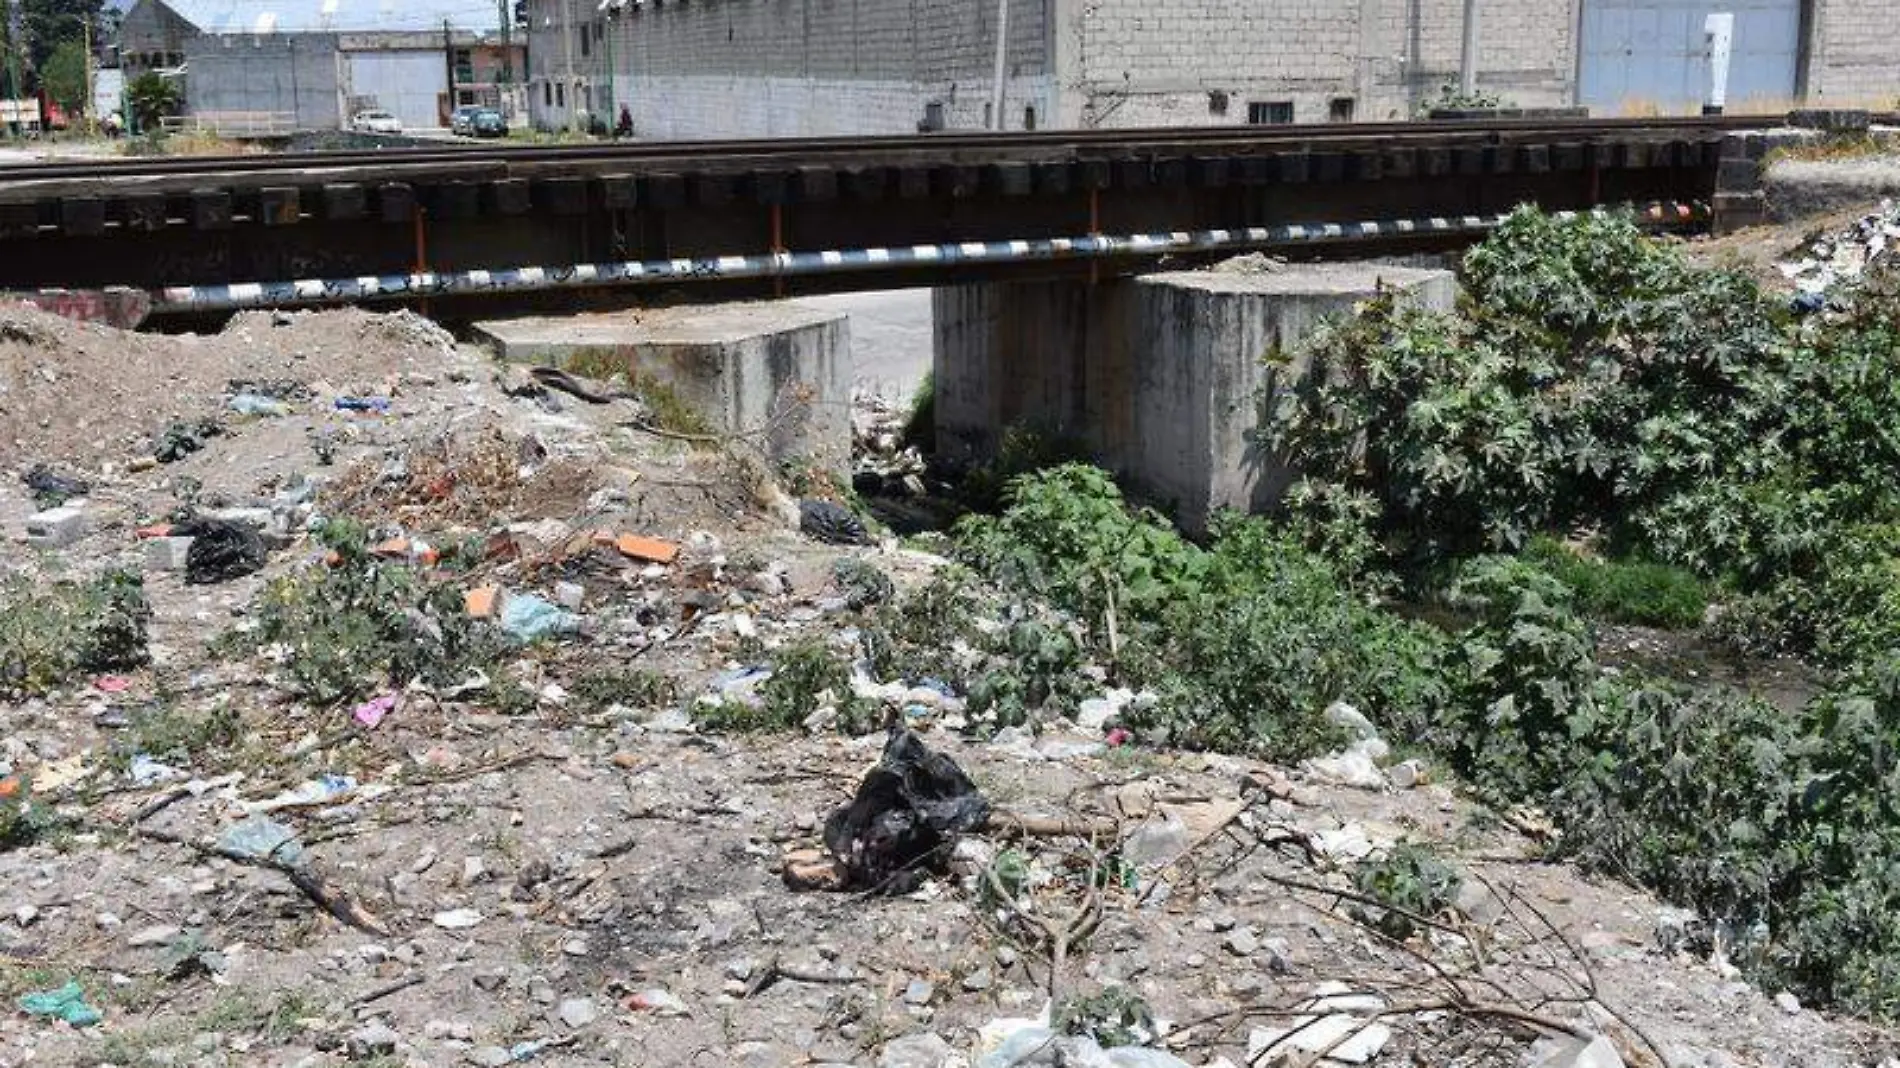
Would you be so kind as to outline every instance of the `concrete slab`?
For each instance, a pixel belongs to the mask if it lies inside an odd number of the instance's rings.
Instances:
[[[29,545],[42,549],[55,549],[67,546],[84,536],[88,531],[89,518],[81,507],[66,506],[37,513],[28,518],[26,525],[26,539]]]
[[[704,418],[714,434],[758,434],[767,457],[774,461],[800,459],[843,473],[849,466],[852,366],[848,316],[792,301],[741,303],[482,322],[474,328],[507,361],[556,365],[594,376],[622,372],[636,389],[662,388]]]
[[[1006,428],[1023,426],[1077,442],[1156,501],[1173,509],[1182,526],[1199,531],[1222,508],[1261,512],[1273,507],[1296,477],[1297,458],[1269,456],[1253,441],[1264,397],[1308,372],[1296,351],[1320,324],[1385,288],[1426,306],[1449,307],[1456,295],[1455,279],[1448,271],[1366,264],[1277,265],[1271,269],[1243,269],[1238,263],[1225,269],[1160,274],[1091,286],[1072,282],[978,284],[937,291],[935,364],[939,445],[963,460],[990,456]]]

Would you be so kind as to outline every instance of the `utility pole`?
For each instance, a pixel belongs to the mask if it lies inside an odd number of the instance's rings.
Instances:
[[[7,84],[5,98],[9,113],[8,128],[10,134],[15,137],[20,136],[23,126],[23,118],[20,112],[22,89],[19,49],[21,33],[20,13],[14,0],[0,0],[0,9],[4,14],[6,42],[6,65]]]
[[[995,60],[990,129],[999,131],[1006,128],[1003,111],[1005,99],[1005,84],[1007,53],[1007,35],[1009,11],[1009,0],[998,0]]]
[[[452,116],[457,106],[456,89],[456,56],[450,19],[445,18],[443,25],[444,43],[447,79],[447,111]]]
[[[574,59],[574,44],[571,20],[571,0],[557,0],[561,10],[561,30],[564,52],[564,84],[562,89],[567,119],[566,126],[571,135],[578,127],[578,114]]]
[[[513,19],[508,0],[497,0],[502,54],[498,75],[497,107],[503,114],[506,121],[512,124],[514,117],[509,98],[513,81],[512,52],[512,25]]]
[[[603,16],[605,23],[605,32],[603,41],[602,58],[604,65],[604,86],[606,93],[606,100],[602,110],[611,130],[617,119],[617,112],[615,98],[615,71],[613,61],[614,16],[617,9],[610,3],[606,6]]]
[[[1460,91],[1468,104],[1477,91],[1478,57],[1480,38],[1480,20],[1477,0],[1464,0],[1463,33]]]
[[[84,86],[82,102],[82,111],[86,118],[86,129],[88,137],[97,137],[97,118],[94,103],[95,90],[94,82],[93,28],[91,16],[82,20],[84,56]]]

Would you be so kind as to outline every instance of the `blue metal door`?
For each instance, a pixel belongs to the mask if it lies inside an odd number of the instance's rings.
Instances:
[[[1600,115],[1695,112],[1708,99],[1710,73],[1703,28],[1709,14],[1728,11],[1736,17],[1728,93],[1730,111],[1784,108],[1794,101],[1800,43],[1800,0],[1584,0],[1578,101]]]

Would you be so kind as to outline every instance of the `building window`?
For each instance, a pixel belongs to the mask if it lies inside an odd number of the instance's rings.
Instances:
[[[1227,92],[1219,90],[1209,91],[1208,98],[1208,107],[1210,115],[1219,116],[1227,116],[1230,105],[1230,98]]]
[[[567,107],[566,98],[566,87],[565,83],[558,83],[556,86],[556,107],[563,109]]]
[[[1353,121],[1356,108],[1354,97],[1339,97],[1332,99],[1329,103],[1329,121],[1339,123],[1347,123]]]
[[[1037,113],[1034,105],[1025,106],[1024,112],[1023,125],[1024,130],[1029,131],[1033,131],[1037,129]]]
[[[553,105],[553,82],[543,82],[544,94],[544,106],[551,108]]]
[[[587,26],[584,24],[578,28],[580,48],[580,53],[582,57],[587,57],[591,55],[591,43],[592,39]]]
[[[1290,124],[1294,122],[1294,104],[1289,101],[1249,103],[1248,120],[1250,124],[1261,125],[1273,125]]]

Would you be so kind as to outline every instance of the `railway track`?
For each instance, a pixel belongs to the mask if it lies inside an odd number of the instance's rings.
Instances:
[[[1572,212],[1612,205],[1685,205],[1669,218],[1705,220],[1725,168],[1754,166],[1762,141],[1751,132],[1780,122],[1755,115],[1667,119],[1535,119],[1278,127],[1243,126],[550,146],[456,145],[341,152],[72,162],[0,168],[0,291],[140,289],[166,310],[253,304],[293,294],[300,303],[427,299],[468,302],[545,297],[560,307],[630,292],[694,299],[1125,271],[1169,257],[1245,247],[1292,247],[1314,256],[1454,247],[1476,239],[1483,225],[1524,202]]]
[[[686,164],[738,167],[774,162],[898,161],[918,157],[962,159],[1124,156],[1165,150],[1267,153],[1301,148],[1339,150],[1513,142],[1527,137],[1587,141],[1603,138],[1698,136],[1761,128],[1766,124],[1761,116],[1360,123],[1281,127],[1181,127],[991,133],[950,133],[912,136],[807,138],[537,146],[474,143],[435,147],[178,158],[139,158],[0,166],[0,189],[11,183],[56,180],[281,173],[363,167],[417,167],[486,163],[533,168],[551,165],[624,166],[645,169]]]

